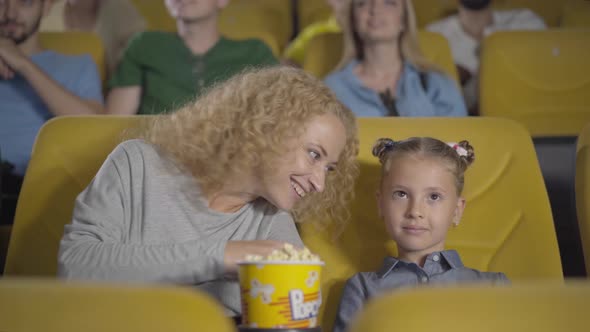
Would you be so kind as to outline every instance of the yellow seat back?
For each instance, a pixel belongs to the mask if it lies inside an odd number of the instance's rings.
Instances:
[[[290,0],[230,0],[228,6],[223,9],[219,18],[220,30],[224,35],[234,39],[257,38],[265,41],[274,52],[275,43],[279,46],[275,55],[279,54],[288,43],[292,36],[293,32],[293,15]],[[268,36],[272,36],[276,43],[270,42]]]
[[[590,122],[584,128],[578,139],[577,145],[576,164],[575,189],[578,222],[580,235],[584,252],[586,270],[589,277],[590,275]]]
[[[570,0],[564,9],[563,16],[561,22],[561,26],[565,28],[590,28],[590,1],[580,0]]]
[[[146,21],[149,30],[170,31],[176,31],[176,21],[170,16],[168,11],[165,5],[164,0],[131,0],[133,4]]]
[[[559,25],[564,8],[568,0],[494,0],[492,5],[495,10],[506,10],[527,8],[531,10],[541,17],[549,27],[555,27]],[[419,28],[423,28],[429,24],[453,14],[456,14],[458,1],[454,0],[412,0],[416,14],[417,24]],[[579,2],[584,0],[575,0]]]
[[[53,332],[96,331],[158,331],[211,331],[230,332],[236,330],[232,322],[225,316],[221,307],[211,298],[195,290],[168,287],[116,285],[85,283],[74,283],[55,280],[19,279],[1,279],[0,284],[0,330],[14,332],[37,331]]]
[[[320,1],[316,0],[296,0],[296,6],[297,14],[299,31],[303,31],[306,27],[314,23],[326,20],[333,14],[332,8],[329,6],[325,0]]]
[[[562,285],[558,283],[544,283],[522,284],[498,288],[479,286],[457,286],[442,288],[423,288],[390,293],[368,304],[351,324],[350,332],[383,332],[392,330],[410,332],[426,331],[455,332],[477,331],[482,332],[513,332],[530,331],[543,332],[566,331],[586,331],[590,325],[590,317],[587,313],[587,309],[590,305],[590,283],[585,282]]]
[[[302,65],[303,69],[319,77],[323,77],[332,71],[336,66],[340,60],[343,49],[343,44],[342,33],[329,33],[318,35],[311,40],[307,49],[304,60]],[[458,82],[458,77],[449,45],[445,37],[439,34],[427,31],[419,31],[419,40],[420,46],[426,58],[443,70],[454,79]]]
[[[457,0],[438,0],[434,1],[430,0],[412,0],[413,5],[415,10],[417,25],[420,28],[424,28],[429,24],[453,14],[457,11]]]
[[[75,198],[90,182],[110,152],[123,140],[122,135],[123,131],[138,124],[142,117],[121,117],[100,115],[102,116],[57,117],[47,122],[38,134],[20,194],[6,260],[5,275],[54,276],[57,271],[57,253],[64,226],[71,221]]]
[[[240,5],[239,2],[222,9],[219,19],[218,24],[221,34],[231,39],[239,40],[248,39],[258,39],[262,41],[272,50],[275,57],[278,57],[282,49],[286,45],[290,35],[291,27],[285,27],[286,24],[275,11],[264,7],[259,8],[246,4]]]
[[[494,0],[494,9],[501,10],[505,10],[527,8],[539,15],[549,27],[556,27],[559,25],[564,8],[568,0]]]
[[[72,55],[78,55],[87,54],[91,56],[95,63],[102,82],[105,82],[106,74],[105,51],[101,39],[95,34],[89,32],[73,31],[66,32],[40,32],[40,42],[43,47],[63,54]]]
[[[480,72],[480,114],[488,116],[495,116],[511,118],[524,124],[533,136],[576,136],[584,124],[590,121],[590,46],[590,34],[584,30],[549,30],[547,31],[516,31],[495,33],[483,42]]]
[[[361,173],[356,185],[356,196],[351,206],[351,220],[338,239],[333,240],[336,230],[330,228],[320,231],[308,224],[301,225],[301,233],[304,243],[314,252],[318,253],[326,263],[322,278],[322,330],[331,331],[343,284],[347,278],[357,272],[377,270],[392,244],[378,215],[375,194],[380,178],[380,163],[371,153],[372,146],[378,138],[389,137],[397,140],[415,136],[431,136],[448,142],[466,139],[475,147],[476,161],[466,173],[464,196],[468,203],[460,226],[451,230],[448,236],[447,247],[457,249],[466,265],[479,270],[504,272],[512,280],[551,279],[562,280],[562,267],[548,198],[532,142],[525,128],[510,120],[493,118],[390,118],[360,118],[358,122],[359,128]]]

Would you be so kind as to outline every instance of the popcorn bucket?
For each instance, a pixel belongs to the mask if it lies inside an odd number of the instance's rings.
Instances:
[[[244,327],[257,328],[312,328],[318,326],[318,315],[322,300],[320,286],[321,269],[324,262],[270,261],[239,263],[239,279],[241,291],[242,317],[242,323]]]

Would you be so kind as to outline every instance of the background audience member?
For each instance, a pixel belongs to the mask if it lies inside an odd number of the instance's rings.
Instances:
[[[419,49],[415,17],[411,1],[407,0],[348,0],[344,8],[347,19],[343,27],[345,42],[343,57],[336,71],[326,78],[326,82],[342,102],[346,105],[358,116],[466,116],[467,112],[461,95],[454,81],[428,62]]]
[[[75,30],[93,32],[97,34],[101,39],[106,52],[106,59],[109,75],[115,70],[131,37],[137,33],[146,30],[146,22],[129,0],[55,0],[53,5],[46,19],[42,22],[40,31],[66,31]]]
[[[178,33],[149,31],[141,33],[132,39],[116,72],[110,82],[110,90],[107,100],[107,112],[113,114],[150,114],[166,112],[175,109],[199,95],[213,84],[224,80],[248,67],[275,64],[276,60],[271,51],[263,42],[254,39],[239,41],[231,40],[220,36],[217,25],[219,11],[227,4],[228,0],[208,0],[196,1],[166,0],[166,5],[171,15],[176,19]]]
[[[459,74],[466,104],[471,114],[477,114],[478,90],[478,76],[480,45],[483,39],[495,31],[508,30],[538,30],[546,28],[544,20],[528,9],[519,9],[498,11],[492,9],[492,0],[459,0],[458,13],[440,21],[431,24],[426,28],[431,31],[440,33],[448,39]]]
[[[99,113],[102,107],[101,83],[95,64],[90,56],[68,56],[44,49],[39,40],[38,28],[43,17],[48,11],[52,2],[48,0],[6,0],[0,2],[0,145],[2,158],[7,166],[2,181],[2,192],[9,195],[16,195],[20,189],[20,184],[25,173],[34,141],[38,131],[45,122],[54,116]],[[9,202],[3,206],[4,219],[12,220],[15,202]]]

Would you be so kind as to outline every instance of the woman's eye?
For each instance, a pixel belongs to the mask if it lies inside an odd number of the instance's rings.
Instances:
[[[318,160],[320,158],[320,154],[315,151],[311,150],[309,152],[310,157],[314,160]]]
[[[336,167],[334,166],[329,165],[331,166],[326,166],[325,168],[326,172],[332,172],[336,170]]]

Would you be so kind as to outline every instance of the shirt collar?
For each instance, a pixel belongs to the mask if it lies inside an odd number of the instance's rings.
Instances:
[[[427,260],[433,261],[433,258],[436,254],[443,258],[446,263],[453,269],[460,268],[464,266],[458,253],[454,250],[447,250],[439,252],[433,252],[427,256]],[[383,261],[381,268],[377,271],[377,275],[379,278],[383,278],[387,276],[398,264],[401,261],[394,257],[388,256]],[[438,261],[439,264],[443,263],[443,259]]]

